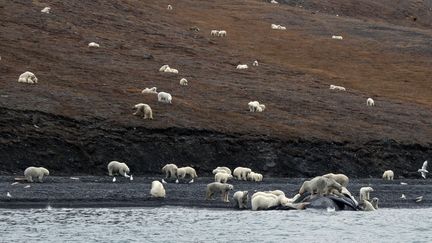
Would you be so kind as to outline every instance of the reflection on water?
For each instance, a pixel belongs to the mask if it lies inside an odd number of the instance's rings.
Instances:
[[[88,208],[61,209],[48,207],[47,209],[0,209],[0,228],[1,242],[26,242],[30,241],[53,242],[65,241],[86,242],[197,242],[209,241],[214,242],[241,241],[262,242],[295,241],[324,242],[328,241],[339,242],[432,242],[432,209],[383,209],[373,212],[337,212],[330,210],[280,211],[237,211],[200,209],[176,207],[146,208],[104,208],[100,209]]]

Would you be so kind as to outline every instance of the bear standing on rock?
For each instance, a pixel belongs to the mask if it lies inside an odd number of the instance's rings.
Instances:
[[[42,167],[29,167],[24,171],[24,175],[27,181],[29,182],[33,182],[33,178],[37,178],[39,182],[43,182],[43,177],[49,175],[49,171],[46,168]]]

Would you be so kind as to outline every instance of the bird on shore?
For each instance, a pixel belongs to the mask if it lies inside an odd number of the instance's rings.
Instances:
[[[407,185],[409,183],[402,182],[399,184],[403,185]]]
[[[415,202],[417,202],[417,203],[422,201],[423,200],[423,196],[418,196],[420,197],[417,197]]]
[[[113,177],[113,178],[112,182],[116,182],[116,177]]]
[[[19,184],[19,182],[15,182],[11,184],[12,186],[15,185]]]
[[[129,179],[131,180],[129,181],[133,181],[133,176],[131,174]]]
[[[23,188],[30,188],[32,186],[29,185],[27,185]]]
[[[400,198],[405,200],[406,198],[406,197],[403,193]]]
[[[163,179],[160,181],[164,184],[167,184],[167,182]]]
[[[177,183],[178,185],[179,181],[177,178],[175,182],[176,183]]]
[[[79,178],[75,177],[70,177],[71,180],[79,180]]]
[[[189,184],[193,183],[194,181],[194,179],[191,179],[189,182]]]
[[[10,198],[12,197],[10,193],[8,191],[6,195],[6,196]]]
[[[418,172],[422,174],[421,175],[425,180],[426,178],[426,173],[430,173],[427,171],[427,167],[428,161],[425,161],[423,164],[421,169],[418,169]]]

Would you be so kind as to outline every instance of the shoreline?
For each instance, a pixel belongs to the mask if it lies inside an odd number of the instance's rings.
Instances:
[[[14,184],[13,176],[0,176],[0,208],[18,209],[23,208],[45,208],[49,206],[53,208],[103,208],[126,207],[149,207],[174,206],[198,208],[221,209],[238,210],[233,207],[232,198],[233,193],[238,190],[248,190],[251,195],[255,191],[274,190],[278,189],[284,191],[287,197],[293,197],[305,178],[266,178],[261,182],[229,181],[235,188],[229,195],[230,203],[223,203],[218,195],[215,200],[205,200],[205,190],[207,184],[214,181],[212,177],[202,177],[195,179],[195,183],[169,183],[164,185],[167,195],[165,199],[155,199],[150,197],[150,186],[152,180],[159,180],[163,177],[135,177],[133,181],[118,177],[116,182],[112,183],[112,177],[106,176],[78,176],[79,180],[73,180],[68,177],[46,177],[43,183],[22,183]],[[432,207],[432,197],[429,193],[432,189],[432,182],[428,180],[410,179],[387,181],[380,179],[351,179],[348,188],[357,201],[360,187],[367,186],[373,187],[375,191],[371,193],[371,197],[378,197],[380,201],[379,208],[425,208]],[[423,200],[417,203],[414,199],[419,196],[423,196]],[[406,200],[400,198],[403,192],[406,196]],[[11,198],[7,197],[7,192],[11,194]],[[401,181],[408,185],[400,185]],[[24,188],[29,185],[29,188]]]

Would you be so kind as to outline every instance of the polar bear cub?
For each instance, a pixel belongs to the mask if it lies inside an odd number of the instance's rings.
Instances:
[[[242,209],[247,208],[247,203],[249,199],[249,196],[248,191],[238,191],[233,194],[233,196],[234,204],[236,208]]]
[[[368,107],[369,106],[375,106],[374,100],[372,98],[368,98],[366,103]]]
[[[177,169],[177,174],[178,178],[183,179],[188,175],[189,176],[193,179],[198,177],[194,168],[188,166],[186,167],[182,167]]]
[[[100,48],[99,47],[101,46],[99,44],[94,42],[90,42],[88,45],[88,47]]]
[[[167,164],[162,168],[162,172],[165,173],[165,178],[175,178],[177,177],[177,173],[178,167],[174,164]]]
[[[27,71],[23,73],[19,76],[18,82],[23,83],[35,84],[38,83],[38,80],[36,76],[31,72]]]
[[[360,188],[360,201],[361,201],[365,200],[370,201],[370,192],[372,192],[375,190],[371,187],[364,187]]]
[[[207,185],[206,194],[206,200],[212,200],[215,193],[221,193],[222,198],[223,202],[229,202],[228,195],[230,190],[233,190],[233,185],[229,184],[226,184],[218,182],[212,182],[214,183],[210,183]]]
[[[233,178],[234,177],[230,174],[224,172],[220,172],[216,174],[215,175],[215,182],[227,183],[228,180]]]
[[[152,94],[157,94],[157,87],[153,87],[151,88],[146,88],[141,91],[142,94],[147,94],[145,93]]]
[[[116,174],[119,174],[125,177],[129,177],[127,174],[130,172],[129,167],[124,163],[116,161],[112,161],[107,165],[109,176],[112,176]]]
[[[24,175],[26,179],[28,182],[32,182],[37,178],[39,182],[43,183],[43,177],[45,176],[49,176],[49,172],[46,168],[42,167],[29,167],[24,171]]]
[[[143,115],[143,119],[153,119],[152,111],[151,107],[147,104],[141,103],[137,104],[133,107],[137,110],[132,114],[136,116],[141,114]]]
[[[247,175],[253,171],[249,168],[242,167],[238,167],[236,168],[235,168],[233,172],[233,176],[238,180],[243,180],[247,181]]]
[[[188,83],[187,79],[183,78],[180,80],[180,85],[183,86],[187,86],[188,84]]]
[[[391,170],[386,170],[383,174],[383,176],[382,176],[384,180],[393,180],[394,178],[394,172]]]
[[[216,167],[212,172],[213,174],[222,173],[226,173],[231,175],[232,173],[230,169],[227,167],[224,166],[220,167]]]
[[[166,194],[165,190],[162,183],[156,180],[152,182],[151,187],[150,193],[152,197],[157,198],[165,198]]]

